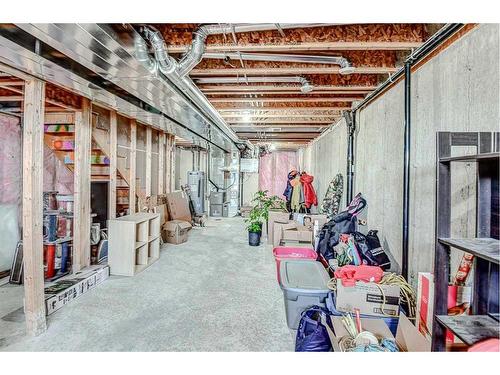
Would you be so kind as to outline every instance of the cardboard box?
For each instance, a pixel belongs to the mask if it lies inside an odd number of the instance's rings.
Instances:
[[[170,193],[166,194],[167,198],[167,206],[169,215],[171,220],[180,220],[184,221],[191,222],[192,219],[187,195],[182,191],[177,191]]]
[[[179,220],[173,220],[165,223],[162,229],[162,237],[165,242],[175,244],[180,244],[186,242],[188,238],[188,231],[191,230],[192,226],[190,222]]]
[[[323,214],[308,214],[294,213],[293,217],[296,222],[301,225],[303,225],[311,229],[312,230],[314,226],[315,221],[317,221],[320,229],[322,228],[324,224],[328,221],[327,216]]]
[[[275,243],[274,238],[274,227],[275,229],[274,223],[289,223],[289,219],[290,215],[288,212],[273,211],[269,211],[269,215],[267,225],[268,244],[274,245],[273,244]]]
[[[45,297],[46,315],[50,315],[81,295],[94,288],[108,278],[110,273],[108,265],[96,265],[94,266],[90,266],[83,270],[62,278],[49,285],[45,288]]]
[[[417,327],[422,334],[430,339],[432,335],[434,293],[434,281],[432,273],[424,272],[418,272],[417,297]],[[464,309],[465,306],[470,306],[471,300],[471,287],[450,285],[448,288],[448,303],[447,305],[449,312],[458,312],[463,310],[463,314],[467,314],[470,309]],[[448,343],[460,343],[461,341],[452,334],[448,329],[446,337]]]
[[[359,309],[361,314],[365,314],[382,317],[393,316],[399,316],[400,287],[395,285],[386,285],[369,282],[356,282],[355,286],[349,286],[347,287],[342,285],[341,279],[337,279],[336,300],[336,310],[343,312],[349,312],[353,313],[355,308]],[[384,294],[382,294],[379,288],[381,288]],[[385,306],[383,303],[385,297]],[[385,310],[382,312],[382,307]]]
[[[159,213],[160,215],[160,226],[163,226],[164,223],[170,220],[166,204],[161,204],[159,205],[154,207],[153,210],[154,213]]]
[[[283,228],[283,231],[281,233],[280,243],[283,241],[292,241],[302,243],[308,243],[312,245],[312,232],[309,228],[305,226],[298,225],[294,228]]]
[[[361,326],[363,330],[373,333],[379,340],[383,338],[395,339],[397,344],[400,350],[406,352],[431,352],[431,342],[425,338],[402,312],[399,316],[399,321],[395,338],[386,324],[383,319],[371,319],[361,318]],[[329,328],[327,329],[332,345],[334,351],[341,352],[339,344],[340,339],[349,334],[341,321],[342,317],[336,316],[330,316],[333,327],[333,331]]]
[[[251,210],[252,210],[253,207],[251,206],[242,206],[240,209],[240,213],[243,218],[248,218]]]
[[[273,233],[272,237],[273,239],[273,244],[272,242],[273,247],[275,247],[279,246],[282,238],[282,234],[284,230],[297,228],[298,224],[294,221],[288,220],[286,222],[282,223],[278,222],[274,222],[273,225],[273,229],[269,231],[269,235],[270,237],[272,232]]]

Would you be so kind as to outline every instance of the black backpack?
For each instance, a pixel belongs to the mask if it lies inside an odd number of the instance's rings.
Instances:
[[[316,251],[326,259],[327,261],[334,258],[334,253],[333,249],[339,242],[340,234],[348,234],[356,232],[357,228],[357,216],[366,206],[366,201],[359,192],[350,203],[346,209],[333,217],[334,218],[324,225],[319,235],[319,239]]]

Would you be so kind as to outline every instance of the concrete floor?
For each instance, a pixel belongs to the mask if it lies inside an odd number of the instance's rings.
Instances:
[[[7,285],[0,288],[0,350],[5,351],[294,351],[294,338],[286,323],[282,293],[276,281],[274,257],[270,246],[250,247],[247,242],[247,235],[242,218],[231,218],[218,221],[210,220],[205,228],[194,228],[190,233],[188,242],[181,245],[166,245],[162,250],[160,259],[148,269],[134,277],[123,277],[113,276],[95,289],[82,296],[49,317],[47,332],[39,337],[27,337],[24,332],[24,317],[22,313],[22,288]]]

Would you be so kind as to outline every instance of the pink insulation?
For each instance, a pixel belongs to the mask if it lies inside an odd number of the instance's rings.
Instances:
[[[259,190],[268,190],[270,195],[276,195],[283,198],[283,193],[286,187],[288,172],[293,169],[298,169],[297,153],[293,151],[275,151],[260,158],[259,165]]]
[[[61,194],[73,194],[73,188],[74,184],[73,177],[73,173],[66,167],[62,161],[58,159],[52,150],[46,146],[44,146],[44,162],[43,185],[43,191],[57,191]]]
[[[0,114],[0,130],[2,134],[0,138],[0,204],[14,204],[21,205],[22,178],[21,129],[18,118],[11,116]]]

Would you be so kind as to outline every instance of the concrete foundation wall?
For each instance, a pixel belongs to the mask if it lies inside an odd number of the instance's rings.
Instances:
[[[412,73],[412,85],[411,184],[409,277],[415,285],[418,271],[432,271],[434,249],[435,159],[436,131],[499,131],[499,24],[484,24],[477,27],[460,38]],[[400,82],[359,112],[358,116],[355,149],[355,174],[354,191],[363,193],[368,201],[368,226],[372,229],[378,229],[382,241],[393,254],[397,261],[401,263],[403,176],[404,97],[404,83]],[[330,179],[339,171],[345,176],[346,164],[345,160],[347,132],[338,125],[327,135],[318,140],[303,151],[302,158],[306,168],[315,176],[320,198]],[[466,163],[458,164],[453,169],[452,191],[453,211],[452,235],[474,236],[475,226],[475,165]],[[460,150],[460,152],[474,152],[471,150]],[[332,154],[332,148],[340,151]],[[452,273],[457,268],[452,264]]]
[[[324,197],[329,184],[336,174],[341,173],[344,179],[344,192],[341,203],[342,208],[346,205],[345,198],[346,171],[347,161],[347,127],[344,119],[342,119],[336,125],[320,138],[314,141],[306,148],[301,150],[299,154],[299,163],[302,169],[314,176],[314,180],[313,184],[318,198],[318,204],[320,204]]]

